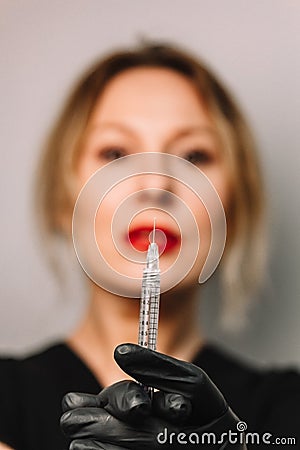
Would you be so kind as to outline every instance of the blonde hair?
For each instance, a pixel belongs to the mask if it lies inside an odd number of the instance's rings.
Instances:
[[[221,286],[223,295],[223,322],[229,324],[237,313],[240,319],[244,316],[251,294],[259,284],[264,269],[266,250],[264,230],[264,191],[258,161],[251,134],[241,113],[232,97],[216,77],[203,63],[186,52],[168,45],[143,45],[133,50],[124,50],[112,53],[98,62],[86,73],[73,90],[49,137],[39,169],[37,181],[37,198],[38,212],[44,229],[49,234],[62,234],[64,229],[62,225],[62,217],[71,217],[74,201],[73,197],[76,165],[80,151],[81,140],[96,102],[110,80],[118,74],[128,69],[138,67],[157,67],[168,68],[185,76],[193,83],[207,107],[221,136],[229,172],[232,189],[232,197],[227,217],[228,227],[227,243],[220,267]]]

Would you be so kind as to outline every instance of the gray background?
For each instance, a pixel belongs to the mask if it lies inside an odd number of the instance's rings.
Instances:
[[[299,45],[300,3],[295,0],[256,0],[252,1],[234,0],[187,0],[63,0],[0,0],[0,67],[1,73],[0,96],[1,184],[1,289],[0,350],[2,354],[26,354],[68,334],[76,324],[84,309],[84,295],[76,264],[66,264],[66,283],[60,288],[44,259],[45,246],[39,244],[33,218],[31,199],[33,177],[41,145],[70,85],[85,67],[103,52],[121,44],[130,44],[143,37],[166,39],[185,46],[204,58],[233,90],[240,101],[256,133],[266,180],[270,206],[271,253],[267,279],[258,304],[252,314],[250,326],[241,334],[231,336],[219,330],[214,319],[218,301],[213,289],[208,289],[203,310],[208,334],[224,346],[258,363],[300,363],[299,295],[300,291],[299,256],[299,123],[300,111],[299,88],[300,70]]]

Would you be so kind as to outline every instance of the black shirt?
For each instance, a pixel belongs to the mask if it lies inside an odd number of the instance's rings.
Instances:
[[[68,446],[67,440],[60,431],[59,422],[61,414],[61,400],[66,393],[71,391],[97,393],[101,390],[101,386],[90,371],[74,352],[66,344],[58,344],[40,353],[22,360],[12,359],[0,359],[0,441],[8,444],[16,450],[66,450]],[[206,345],[198,354],[193,362],[204,369],[220,390],[237,416],[247,424],[247,431],[272,434],[271,441],[283,437],[296,437],[298,443],[291,448],[300,448],[300,374],[294,370],[262,370],[254,369],[210,345]],[[283,444],[276,448],[286,448]],[[257,448],[248,444],[248,448]]]

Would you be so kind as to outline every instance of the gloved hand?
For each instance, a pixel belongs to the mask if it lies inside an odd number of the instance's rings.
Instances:
[[[246,448],[242,443],[242,435],[237,430],[238,419],[230,409],[223,396],[204,371],[194,365],[133,344],[121,344],[115,350],[115,359],[119,366],[142,385],[131,381],[121,381],[106,388],[97,395],[71,393],[64,396],[63,405],[64,414],[61,419],[63,432],[73,440],[70,446],[71,450],[117,450],[124,449],[149,450],[161,448],[185,449],[193,449],[200,447],[209,449]],[[159,390],[154,392],[152,400],[141,385],[150,386]],[[236,434],[237,444],[229,438],[229,430]]]

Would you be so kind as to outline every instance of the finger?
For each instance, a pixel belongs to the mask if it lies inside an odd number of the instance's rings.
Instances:
[[[114,355],[115,359],[118,364],[124,371],[132,376],[146,386],[151,386],[167,392],[177,392],[189,398],[194,394],[195,386],[205,383],[205,375],[200,369],[192,364],[184,362],[164,354],[133,344],[122,344],[116,347]]]
[[[187,420],[191,417],[192,407],[190,400],[184,397],[180,394],[172,393],[166,393],[162,391],[158,391],[154,393],[152,402],[154,414],[174,424],[179,424],[181,425],[187,422]]]
[[[141,386],[135,382],[125,380],[114,384],[102,390],[98,396],[99,406],[103,408],[117,418],[129,422],[138,422],[151,413],[151,405],[150,398]]]
[[[89,439],[93,441],[97,441],[130,449],[151,449],[155,448],[155,442],[158,426],[163,427],[162,421],[151,417],[147,419],[146,424],[139,424],[136,426],[124,422],[114,417],[102,408],[79,408],[81,409],[71,410],[62,415],[61,422],[61,427],[64,433],[71,439]]]
[[[71,450],[128,450],[124,448],[126,447],[121,447],[109,444],[102,443],[97,441],[90,440],[85,439],[85,440],[73,440],[69,448]]]
[[[227,405],[221,393],[208,376],[202,369],[192,364],[146,348],[133,344],[122,344],[115,348],[114,356],[117,363],[124,371],[141,383],[167,392],[179,393],[191,401],[193,408],[193,415],[199,418],[202,424],[221,415],[227,410]]]
[[[83,393],[72,392],[67,394],[63,397],[62,404],[62,408],[63,412],[74,409],[85,407],[95,407],[99,406],[99,402],[98,397],[99,396],[90,394]]]

